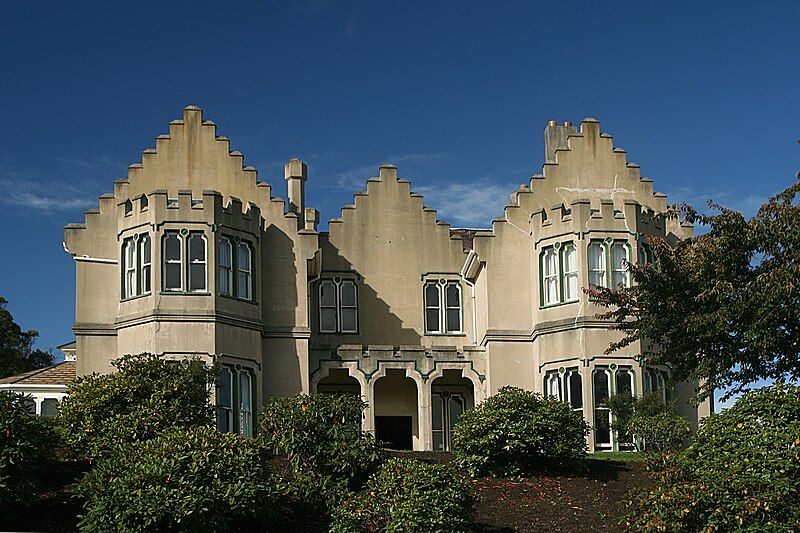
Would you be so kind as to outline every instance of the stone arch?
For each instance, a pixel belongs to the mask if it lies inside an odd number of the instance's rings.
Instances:
[[[371,389],[364,374],[358,368],[358,363],[355,361],[326,361],[321,363],[321,367],[312,374],[310,382],[310,389],[313,394],[317,394],[319,385],[324,379],[330,376],[331,370],[345,369],[349,377],[355,379],[358,383],[360,390],[360,396],[367,404],[364,411],[363,430],[374,434],[374,418],[372,412],[372,398]]]
[[[387,424],[403,422],[389,419],[411,416],[411,448],[415,450],[423,450],[430,449],[429,437],[427,438],[429,423],[429,395],[422,376],[415,368],[413,362],[390,361],[379,363],[378,368],[370,377],[370,397],[374,406],[373,411],[373,424],[377,437],[381,438],[379,425],[384,426],[383,431],[389,431]],[[415,389],[412,403],[408,396],[411,392],[408,383],[401,383],[405,380],[411,380]],[[381,380],[391,379],[393,388],[386,382],[381,383]],[[383,385],[389,387],[383,391]],[[392,394],[398,395],[393,399]]]

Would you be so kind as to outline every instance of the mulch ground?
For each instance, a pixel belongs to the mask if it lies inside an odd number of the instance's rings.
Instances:
[[[590,459],[588,472],[580,475],[561,475],[553,473],[543,473],[517,479],[481,478],[472,481],[475,495],[475,515],[479,533],[617,531],[621,529],[620,521],[626,513],[626,495],[632,488],[648,486],[650,482],[642,463],[632,462],[605,461]],[[81,505],[71,497],[72,484],[86,471],[86,464],[72,462],[53,462],[47,469],[46,491],[40,494],[25,511],[16,514],[0,513],[0,531],[22,531],[67,532],[76,530],[77,516],[81,511]],[[451,459],[450,454],[439,452],[405,452],[395,454],[434,463],[448,463]],[[317,520],[313,526],[305,520],[304,531],[323,529]]]

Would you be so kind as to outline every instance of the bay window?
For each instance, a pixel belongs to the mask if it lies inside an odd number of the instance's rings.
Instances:
[[[179,292],[183,291],[183,237],[177,232],[166,232],[162,238],[163,278],[163,287],[164,291]]]
[[[588,273],[590,286],[595,288],[610,287],[630,287],[630,275],[627,268],[627,264],[630,260],[630,249],[626,240],[620,240],[607,239],[603,241],[591,241],[588,247]]]
[[[151,253],[150,238],[148,234],[139,234],[125,239],[122,246],[122,282],[121,299],[126,299],[151,293]]]
[[[216,389],[217,426],[220,431],[235,433],[247,436],[253,436],[254,420],[254,398],[255,394],[253,372],[238,365],[221,365]]]
[[[541,293],[540,302],[542,307],[564,303],[578,301],[579,293],[577,248],[571,241],[564,243],[559,243],[543,248],[540,255],[540,287]]]

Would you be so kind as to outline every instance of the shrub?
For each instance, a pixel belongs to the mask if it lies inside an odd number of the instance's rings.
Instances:
[[[448,465],[433,465],[413,460],[395,458],[386,462],[381,469],[370,478],[362,492],[347,500],[333,512],[332,533],[389,532],[461,533],[472,529],[473,521],[471,508],[473,503],[470,482],[463,476],[458,476]]]
[[[709,418],[695,435],[688,448],[671,459],[668,468],[659,474],[659,485],[654,489],[640,494],[628,519],[629,528],[638,531],[795,531],[800,530],[800,387],[780,384],[747,393],[730,408]]]
[[[86,500],[86,512],[81,518],[80,527],[86,531],[261,531],[278,520],[282,506],[276,482],[269,470],[267,451],[258,440],[221,432],[209,427],[174,429],[156,438],[119,447],[113,455],[98,462],[77,487],[77,494]]]
[[[457,464],[476,475],[515,476],[532,469],[551,468],[572,468],[582,464],[585,457],[588,427],[580,414],[573,412],[567,404],[553,399],[543,399],[539,394],[512,387],[503,387],[498,393],[490,397],[477,407],[464,413],[457,422],[454,433],[454,453]]]
[[[0,391],[0,508],[11,510],[16,505],[29,502],[38,489],[40,470],[45,460],[50,456],[57,441],[55,434],[46,420],[28,412],[27,403],[31,401],[31,397],[8,391]]]
[[[360,426],[362,414],[366,405],[358,396],[351,394],[319,394],[314,396],[302,395],[273,399],[264,409],[261,417],[260,434],[276,454],[285,454],[292,468],[296,482],[294,487],[303,495],[320,495],[330,505],[345,496],[348,490],[357,489],[362,485],[381,459],[381,452],[372,436],[362,431]]]
[[[207,426],[213,423],[212,412],[210,408],[210,390],[215,378],[214,370],[198,360],[177,362],[165,360],[153,354],[125,355],[112,363],[119,372],[105,375],[92,375],[79,378],[69,387],[69,395],[60,405],[57,423],[62,430],[66,441],[80,453],[90,458],[108,456],[115,447],[126,443],[149,440],[171,428]]]
[[[634,398],[628,395],[621,395],[611,396],[607,403],[614,418],[612,428],[624,437],[632,434],[638,451],[659,454],[678,450],[690,435],[690,427],[687,419],[673,412],[674,404],[665,405],[658,394],[650,393],[638,398]]]

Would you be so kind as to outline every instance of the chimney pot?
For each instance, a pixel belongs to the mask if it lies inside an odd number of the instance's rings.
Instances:
[[[557,120],[553,119],[551,119],[548,124],[549,126],[553,126],[553,127],[558,125],[558,124]]]
[[[572,122],[570,121],[566,121],[562,124],[566,127],[572,126]]]

